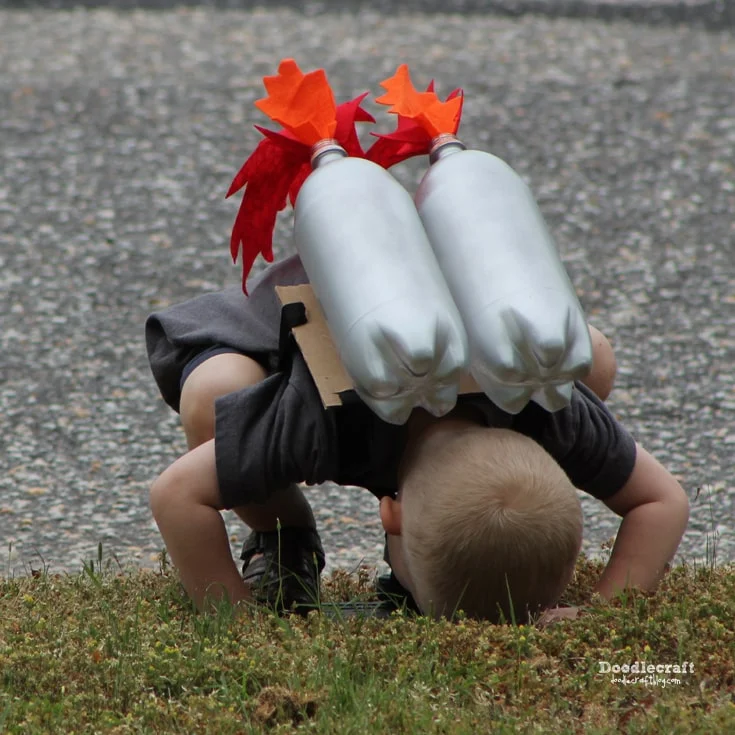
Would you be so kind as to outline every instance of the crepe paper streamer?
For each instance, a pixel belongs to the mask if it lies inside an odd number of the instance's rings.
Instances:
[[[268,262],[273,262],[272,240],[277,216],[289,201],[293,205],[303,183],[312,171],[310,160],[313,145],[326,137],[335,139],[351,157],[366,158],[386,168],[417,153],[401,139],[378,140],[366,153],[362,148],[356,130],[357,122],[375,123],[375,119],[361,106],[368,92],[334,107],[334,98],[323,70],[303,74],[293,60],[284,60],[279,65],[279,75],[263,79],[270,96],[256,102],[256,106],[282,125],[284,129],[276,132],[255,125],[264,137],[236,175],[227,193],[227,198],[246,187],[231,234],[230,249],[234,263],[241,256],[243,290],[247,295],[246,280],[259,254]]]
[[[404,64],[399,66],[394,75],[380,83],[387,93],[374,100],[378,103],[390,106],[389,112],[398,115],[398,127],[394,133],[382,138],[405,143],[401,155],[415,149],[419,153],[428,152],[432,141],[440,135],[456,135],[461,121],[463,98],[461,89],[454,90],[443,103],[434,91],[433,80],[429,85],[426,92],[418,92],[412,83],[408,66]]]

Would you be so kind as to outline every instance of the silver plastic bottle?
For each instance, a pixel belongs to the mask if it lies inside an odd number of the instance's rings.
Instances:
[[[409,194],[385,169],[364,159],[349,157],[339,145],[330,142],[316,148],[312,158],[313,170],[299,192],[295,206],[294,234],[296,248],[326,317],[338,351],[360,397],[381,419],[398,425],[405,422],[413,408],[420,405],[437,417],[446,414],[456,403],[460,372],[467,368],[469,357],[466,332]]]
[[[495,404],[509,413],[517,413],[532,399],[548,410],[556,411],[569,403],[573,381],[587,374],[592,365],[592,349],[586,319],[533,195],[517,173],[498,157],[480,151],[468,150],[452,135],[436,139],[430,158],[431,164],[416,193],[416,206],[467,330],[470,346],[470,371],[479,385]]]

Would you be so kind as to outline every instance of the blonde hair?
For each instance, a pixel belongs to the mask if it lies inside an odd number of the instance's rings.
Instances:
[[[555,603],[570,580],[582,540],[582,512],[577,492],[562,469],[540,445],[524,435],[505,429],[474,427],[460,430],[435,451],[424,453],[408,472],[402,484],[402,545],[413,584],[416,601],[423,612],[437,617],[448,616],[461,609],[472,618],[523,622],[531,614]]]

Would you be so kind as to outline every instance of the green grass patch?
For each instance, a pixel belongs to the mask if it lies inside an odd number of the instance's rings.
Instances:
[[[443,623],[396,613],[388,619],[330,619],[323,615],[279,618],[263,610],[249,610],[235,618],[225,605],[214,614],[194,614],[172,572],[117,571],[92,564],[77,575],[46,575],[0,580],[0,733],[275,733],[300,731],[346,735],[353,733],[716,733],[735,732],[735,569],[733,565],[697,568],[683,566],[673,569],[655,594],[632,593],[612,603],[594,600],[579,619],[547,628],[483,624],[463,619]],[[680,683],[622,683],[610,681],[623,673],[600,673],[600,660],[612,664],[693,665],[693,673],[656,674]],[[323,583],[326,600],[369,599],[369,575],[336,573]],[[565,602],[574,605],[588,599],[601,565],[581,558]]]

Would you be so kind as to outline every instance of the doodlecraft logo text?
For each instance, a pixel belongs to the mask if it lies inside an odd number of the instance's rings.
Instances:
[[[619,664],[613,664],[607,661],[598,661],[598,674],[610,675],[610,683],[615,684],[654,687],[678,686],[684,683],[683,677],[694,673],[694,663],[688,661],[677,664],[657,664],[644,661],[635,661],[631,663]]]

